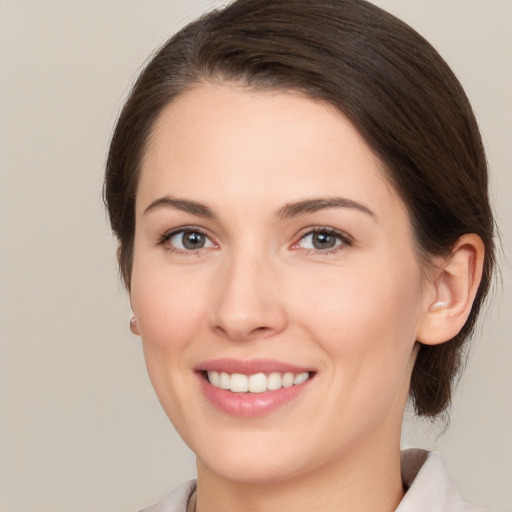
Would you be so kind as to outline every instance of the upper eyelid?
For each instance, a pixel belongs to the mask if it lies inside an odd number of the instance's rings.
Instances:
[[[180,233],[191,232],[196,232],[201,234],[208,238],[212,243],[217,244],[217,243],[209,232],[205,229],[198,226],[188,225],[186,226],[182,226],[175,228],[170,229],[162,233],[158,234],[158,238],[156,244],[157,246],[162,245],[169,241],[172,237]]]
[[[190,225],[185,226],[181,226],[176,228],[173,228],[163,232],[160,236],[162,238],[169,238],[179,233],[184,232],[197,232],[209,237],[211,236],[207,230],[198,226]]]
[[[163,248],[165,251],[178,256],[184,256],[199,255],[204,253],[204,251],[208,251],[219,247],[216,241],[209,235],[205,229],[199,227],[189,226],[182,227],[171,229],[161,234],[155,244],[155,247]],[[170,240],[177,235],[187,233],[187,232],[198,233],[208,239],[213,246],[189,249],[177,247],[170,243]]]
[[[324,256],[336,254],[354,246],[355,241],[353,237],[347,233],[341,230],[326,226],[314,226],[302,230],[296,235],[295,240],[289,247],[290,250],[303,252],[307,254],[316,255],[324,255]],[[317,233],[321,233],[323,232],[335,236],[340,239],[341,243],[340,243],[334,247],[320,249],[304,247],[300,246],[301,242],[307,237]]]
[[[316,233],[326,232],[330,234],[339,236],[341,238],[351,242],[352,244],[355,240],[354,237],[345,231],[327,226],[323,226],[312,226],[303,229],[296,235],[297,241],[301,240],[303,238],[308,235]]]
[[[317,225],[315,226],[309,226],[300,230],[295,236],[291,246],[295,246],[303,239],[307,236],[315,233],[324,232],[337,236],[343,240],[349,245],[352,245],[355,241],[354,237],[342,230],[328,226]],[[156,245],[161,245],[177,234],[190,231],[191,232],[198,232],[210,239],[214,244],[219,245],[214,236],[206,229],[196,225],[186,225],[170,229],[159,235]]]

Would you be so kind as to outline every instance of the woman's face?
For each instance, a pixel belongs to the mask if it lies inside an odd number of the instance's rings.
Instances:
[[[414,248],[410,223],[404,206],[379,167],[379,162],[350,123],[334,109],[296,94],[257,92],[226,85],[201,84],[179,98],[163,112],[154,130],[141,171],[136,203],[136,230],[131,293],[131,301],[142,339],[149,374],[163,407],[182,437],[197,455],[199,467],[234,481],[276,482],[340,463],[375,458],[377,450],[398,448],[399,431],[413,364],[416,335],[427,307],[426,287]]]

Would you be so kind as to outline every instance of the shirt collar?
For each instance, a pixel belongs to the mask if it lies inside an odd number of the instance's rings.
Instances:
[[[483,509],[476,508],[465,503],[448,474],[444,461],[439,453],[416,449],[403,450],[401,456],[401,463],[402,479],[406,493],[396,512],[475,512],[479,511],[484,512]]]

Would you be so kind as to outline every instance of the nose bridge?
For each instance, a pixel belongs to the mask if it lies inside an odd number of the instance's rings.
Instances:
[[[275,263],[269,255],[264,251],[249,247],[239,247],[233,249],[223,263],[224,267],[218,276],[218,290],[216,303],[214,309],[213,325],[216,330],[233,339],[242,340],[258,335],[268,335],[281,331],[286,326],[286,316],[281,294],[279,292],[279,276]]]

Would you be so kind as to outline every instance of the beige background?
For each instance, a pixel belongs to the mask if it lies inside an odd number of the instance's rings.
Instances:
[[[194,473],[193,458],[175,434],[159,406],[146,377],[139,340],[129,333],[127,300],[116,275],[114,249],[100,198],[103,167],[111,128],[137,69],[151,51],[178,27],[214,3],[203,0],[0,0],[0,259],[0,509],[4,512],[129,512],[153,502]],[[511,267],[503,261],[503,287],[496,293],[495,305],[475,341],[469,366],[456,396],[450,430],[438,439],[429,424],[406,423],[404,444],[438,447],[466,498],[501,511],[512,510],[512,392],[510,318],[512,311]],[[512,1],[504,0],[374,0],[418,29],[441,51],[463,83],[479,117],[493,174],[493,193],[505,251],[510,254],[512,234],[512,189],[510,148],[512,144]]]

